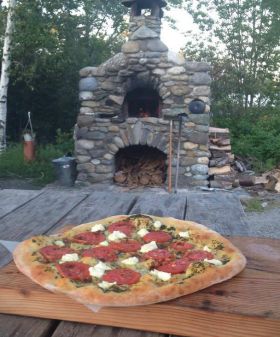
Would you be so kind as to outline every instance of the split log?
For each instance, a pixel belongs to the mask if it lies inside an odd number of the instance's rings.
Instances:
[[[230,139],[226,138],[211,138],[210,136],[210,142],[215,145],[220,146],[225,146],[230,145]]]
[[[211,152],[213,150],[217,151],[230,152],[231,150],[231,146],[229,145],[225,146],[221,146],[211,145],[210,146],[209,148]]]
[[[231,169],[230,165],[226,165],[222,167],[213,167],[209,168],[209,175],[220,175],[224,174],[231,173]]]
[[[243,175],[245,176],[240,176],[239,178],[239,182],[240,186],[248,187],[251,186],[255,185],[255,176]]]

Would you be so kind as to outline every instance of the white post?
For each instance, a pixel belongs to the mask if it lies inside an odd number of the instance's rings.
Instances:
[[[2,63],[1,67],[0,88],[0,153],[6,149],[6,131],[7,109],[7,95],[9,79],[9,68],[11,61],[11,47],[12,35],[14,27],[14,22],[13,17],[14,11],[16,4],[16,0],[9,0],[9,7],[8,11],[6,28],[4,41]]]

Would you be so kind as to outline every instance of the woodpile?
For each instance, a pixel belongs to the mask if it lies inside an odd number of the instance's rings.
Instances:
[[[234,156],[231,152],[230,134],[228,128],[222,129],[223,128],[209,127],[209,149],[211,154],[209,164],[210,186],[216,188],[230,188],[233,186],[236,179],[236,172],[232,166],[234,163]]]
[[[159,186],[163,184],[166,178],[166,171],[165,156],[158,156],[152,155],[147,154],[137,158],[136,156],[131,158],[124,156],[121,158],[119,158],[116,172],[114,176],[114,181],[118,184],[132,188],[139,186]]]
[[[268,191],[280,193],[280,168],[277,168],[270,171],[268,171],[264,173],[260,176],[255,177],[255,180],[254,185],[261,185],[264,189]]]

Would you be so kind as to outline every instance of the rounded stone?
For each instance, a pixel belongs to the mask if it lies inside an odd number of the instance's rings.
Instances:
[[[194,174],[193,179],[198,180],[207,180],[208,176],[209,175],[195,175]]]
[[[101,161],[97,159],[93,159],[92,161],[91,159],[91,163],[95,165],[99,165],[101,162]]]
[[[191,93],[195,96],[206,96],[210,95],[210,87],[208,86],[198,86],[193,89],[193,93]]]
[[[168,49],[166,45],[160,40],[159,39],[155,39],[153,40],[149,40],[147,43],[147,49],[152,52],[164,52],[168,51]]]
[[[123,140],[119,137],[114,137],[114,142],[118,148],[123,148],[124,146]]]
[[[98,173],[108,173],[112,172],[112,168],[111,166],[103,165],[99,165],[95,167],[95,172]]]
[[[198,144],[197,144],[190,142],[185,142],[183,145],[184,149],[189,150],[195,149],[198,148]]]
[[[89,91],[80,91],[79,96],[79,100],[82,101],[90,100],[94,99],[94,97],[93,92]]]
[[[77,146],[81,148],[86,150],[90,150],[94,148],[94,142],[90,140],[81,139],[76,142]]]
[[[79,91],[92,91],[96,89],[98,85],[98,84],[97,80],[93,77],[85,77],[87,78],[82,78],[79,82]]]
[[[191,89],[187,86],[180,85],[176,85],[176,86],[171,87],[171,89],[170,89],[173,94],[177,96],[181,96],[187,94],[191,92]]]
[[[78,164],[77,166],[77,170],[79,171],[91,173],[95,172],[95,166],[91,163],[84,163],[82,164]]]
[[[200,72],[196,72],[191,78],[191,82],[195,85],[209,85],[211,82],[211,78],[208,73]]]
[[[206,175],[208,172],[208,166],[206,165],[200,164],[196,164],[191,166],[191,172],[196,175]]]
[[[211,69],[211,65],[207,63],[203,62],[188,61],[187,63],[186,61],[186,69],[193,72],[197,72],[210,71]]]
[[[114,153],[118,152],[119,148],[114,144],[109,144],[108,146],[111,152]]]
[[[105,138],[105,134],[103,132],[95,131],[90,131],[88,132],[84,135],[85,139],[100,140]]]
[[[112,154],[108,153],[107,152],[104,156],[104,159],[108,160],[112,160],[114,157]]]
[[[199,157],[198,159],[197,157],[197,162],[200,164],[208,165],[209,161],[209,158],[207,157]]]
[[[91,158],[92,157],[88,156],[78,155],[77,157],[76,155],[77,162],[81,164],[84,163],[89,162]]]
[[[92,108],[83,106],[80,108],[80,114],[92,114],[92,115],[94,114],[94,110]]]
[[[93,116],[85,115],[79,115],[77,119],[77,123],[79,127],[82,127],[89,126],[93,123],[94,119]]]
[[[119,132],[119,130],[120,130],[118,126],[114,125],[110,125],[112,126],[109,126],[108,130],[111,132]]]
[[[79,73],[81,77],[85,77],[89,76],[97,69],[96,67],[92,67],[88,66],[89,67],[85,67],[80,70]]]
[[[125,53],[136,53],[138,52],[140,48],[138,42],[134,41],[129,41],[125,43],[122,47],[122,52]]]
[[[175,66],[177,67],[173,67],[169,69],[168,69],[167,73],[171,75],[177,75],[185,73],[185,68],[181,66]]]

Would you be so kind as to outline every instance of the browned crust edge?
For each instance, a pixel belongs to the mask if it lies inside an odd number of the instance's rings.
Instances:
[[[220,267],[208,267],[202,274],[198,274],[186,280],[184,284],[169,284],[159,287],[152,287],[148,284],[144,284],[130,291],[121,293],[115,293],[111,292],[105,293],[97,288],[80,288],[70,289],[67,287],[58,287],[51,283],[49,275],[43,273],[41,268],[34,268],[31,262],[30,247],[32,238],[24,241],[17,246],[13,254],[15,263],[19,270],[34,281],[50,291],[55,292],[63,293],[84,304],[90,304],[102,306],[129,306],[144,305],[167,301],[181,296],[189,294],[229,279],[241,272],[245,267],[246,263],[246,259],[240,251],[228,240],[216,232],[203,225],[190,221],[180,220],[173,218],[151,216],[153,219],[158,220],[169,226],[175,226],[180,230],[184,230],[203,231],[201,235],[207,240],[207,238],[216,239],[224,243],[225,247],[224,249],[225,253],[231,256],[231,260],[225,265]],[[85,227],[92,223],[106,223],[110,221],[116,221],[128,216],[126,215],[117,215],[77,226],[73,230],[80,230],[80,228]]]

